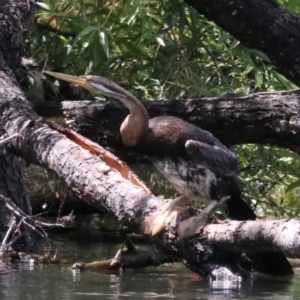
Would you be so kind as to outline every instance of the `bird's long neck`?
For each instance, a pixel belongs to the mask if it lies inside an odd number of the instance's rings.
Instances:
[[[149,122],[149,117],[147,112],[143,104],[132,95],[129,93],[125,96],[118,95],[118,99],[129,109],[130,113],[123,122],[121,126],[120,131],[122,138],[124,144],[131,147],[136,146],[141,138],[146,132],[148,128]]]

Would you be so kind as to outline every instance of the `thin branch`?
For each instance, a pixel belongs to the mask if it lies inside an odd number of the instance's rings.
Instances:
[[[33,218],[22,211],[22,210],[15,205],[12,200],[1,195],[0,194],[0,199],[4,202],[6,207],[15,215],[19,217],[23,223],[41,236],[43,237],[47,237],[48,236],[44,229],[41,227],[64,227],[64,224],[52,224],[38,221],[31,219]]]
[[[4,252],[7,248],[8,250],[8,246],[7,242],[10,235],[12,231],[15,226],[16,222],[13,213],[10,217],[10,219],[9,224],[10,224],[8,229],[6,233],[4,239],[3,237],[2,243],[0,248],[0,252]]]

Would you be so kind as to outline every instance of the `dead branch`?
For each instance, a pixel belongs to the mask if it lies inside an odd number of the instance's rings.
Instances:
[[[300,222],[296,220],[258,220],[256,221],[246,221],[248,222],[233,221],[223,224],[219,224],[206,226],[203,233],[203,237],[207,238],[207,241],[212,243],[218,247],[224,249],[235,249],[238,251],[249,251],[258,252],[271,251],[275,249],[283,252],[287,257],[294,258],[300,258],[300,238],[299,234],[300,230]]]
[[[300,38],[297,34],[300,29],[300,22],[299,17],[290,13],[290,11],[284,8],[279,1],[269,0],[262,1],[258,0],[246,1],[248,0],[241,0],[230,2],[223,0],[219,1],[201,0],[185,0],[185,2],[191,6],[202,15],[215,23],[242,43],[250,48],[259,50],[266,54],[279,72],[299,86],[300,82],[299,57],[298,50],[300,46]],[[197,33],[201,36],[201,32]]]
[[[228,95],[224,97],[217,97],[183,100],[143,101],[151,117],[162,115],[176,116],[211,132],[226,145],[249,143],[270,144],[289,149],[300,154],[300,146],[298,136],[300,132],[300,122],[298,113],[300,109],[300,90],[268,93],[259,93],[247,95]],[[68,127],[102,145],[125,150],[120,137],[119,128],[127,113],[126,109],[121,109],[121,104],[116,105],[114,101],[65,101],[61,103],[35,103],[34,107],[38,114],[45,117],[65,117],[58,120],[68,126]]]
[[[31,216],[28,215],[24,212],[10,199],[0,195],[0,201],[4,203],[5,207],[12,213],[11,218],[9,223],[9,227],[4,237],[0,248],[0,252],[5,252],[11,250],[11,246],[22,236],[22,233],[17,233],[20,229],[21,225],[23,224],[27,227],[34,232],[38,234],[42,237],[49,237],[44,229],[45,228],[62,227],[66,227],[66,225],[74,220],[74,217],[72,213],[68,216],[63,217],[57,220],[57,223],[47,223],[36,220]],[[18,234],[15,237],[12,233],[13,231]],[[16,224],[16,217],[18,219],[19,225]]]
[[[90,270],[109,269],[120,269],[143,268],[153,266],[158,266],[162,264],[169,263],[173,263],[178,261],[177,257],[173,255],[169,255],[163,252],[158,250],[138,251],[134,253],[126,251],[121,251],[121,248],[114,259],[94,261],[89,263],[77,262],[73,264],[71,268],[78,271]]]

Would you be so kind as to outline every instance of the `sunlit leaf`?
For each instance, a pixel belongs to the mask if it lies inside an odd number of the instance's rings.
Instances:
[[[255,76],[255,87],[261,87],[261,86],[263,82],[263,75],[261,71],[256,71]]]
[[[47,4],[43,2],[36,2],[37,5],[46,10],[51,11],[51,7]]]
[[[108,58],[109,56],[109,45],[107,33],[104,31],[99,31],[99,34],[100,42],[105,53]]]
[[[159,37],[156,38],[157,41],[160,45],[165,47],[165,44],[163,39]]]

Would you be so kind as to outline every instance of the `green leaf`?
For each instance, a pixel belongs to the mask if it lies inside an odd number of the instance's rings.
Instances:
[[[166,46],[164,40],[162,38],[158,37],[156,39],[159,44],[164,47]]]
[[[82,37],[83,36],[87,35],[93,31],[97,29],[97,26],[93,25],[94,26],[89,26],[83,29],[76,37],[76,39],[78,39]]]
[[[140,9],[138,6],[132,15],[131,15],[127,23],[128,25],[132,25],[130,24],[133,23],[136,19],[137,14],[139,13]]]
[[[255,77],[255,86],[256,88],[260,88],[262,86],[263,82],[263,76],[262,72],[258,70],[257,72],[256,70]]]
[[[245,69],[243,73],[246,74],[250,73],[254,68],[254,66],[249,64],[248,64]]]
[[[295,189],[300,187],[300,180],[296,180],[298,181],[295,181],[288,185],[286,189],[286,193],[287,193]]]
[[[67,54],[70,54],[74,46],[75,45],[84,37],[89,34],[94,34],[96,29],[99,27],[94,25],[92,26],[88,26],[81,31],[75,38],[72,46],[68,47]]]
[[[99,31],[99,36],[100,44],[101,44],[104,51],[108,59],[109,57],[109,46],[108,37],[107,33],[103,30],[104,31]]]
[[[49,5],[45,3],[41,2],[36,2],[37,5],[46,10],[51,11],[51,9]]]
[[[253,49],[252,48],[252,52],[256,54],[257,56],[270,64],[271,64],[271,62],[269,58],[266,54],[259,50]]]

